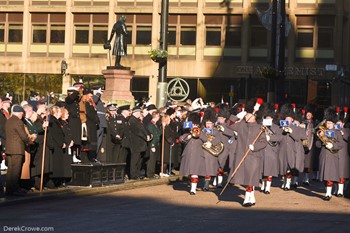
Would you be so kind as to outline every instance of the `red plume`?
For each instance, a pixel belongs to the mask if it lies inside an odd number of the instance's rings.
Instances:
[[[338,105],[336,108],[336,113],[339,113],[340,111],[340,107]]]
[[[246,104],[242,103],[242,111],[244,111],[245,107],[245,105]]]
[[[256,103],[260,105],[263,103],[263,99],[262,98],[258,98]]]
[[[274,107],[277,111],[279,107],[279,105],[277,103],[275,105],[274,103]]]
[[[220,109],[216,107],[215,110],[215,111],[218,115],[219,110]]]
[[[302,109],[302,114],[305,115],[305,109]]]
[[[295,109],[296,108],[296,104],[295,103],[291,103],[291,106]]]
[[[204,116],[204,112],[202,111],[199,113],[201,118]]]
[[[344,112],[347,113],[348,113],[348,107],[344,107]]]

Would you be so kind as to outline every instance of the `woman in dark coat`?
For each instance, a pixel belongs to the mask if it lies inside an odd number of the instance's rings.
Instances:
[[[98,162],[96,158],[97,158],[97,131],[99,123],[99,119],[95,108],[95,104],[93,101],[92,96],[92,91],[88,89],[84,89],[82,100],[85,105],[86,124],[87,130],[87,141],[83,141],[82,144],[82,151],[83,151],[87,152],[88,158],[90,162]]]
[[[73,163],[72,150],[71,148],[74,144],[72,137],[71,130],[67,121],[69,114],[66,108],[61,108],[61,117],[59,120],[59,122],[62,128],[64,135],[64,142],[66,146],[66,148],[64,148],[63,158],[63,177],[64,181],[63,185],[64,187],[67,182],[69,182],[72,176],[71,169],[71,164]]]
[[[165,114],[162,118],[162,127],[164,127],[164,140],[163,144],[164,148],[163,147],[164,152],[163,161],[163,173],[165,174],[160,174],[164,176],[169,176],[171,173],[170,166],[172,165],[170,164],[174,162],[174,148],[176,137],[176,133],[170,126],[170,124],[171,120],[169,115]]]
[[[47,133],[45,139],[45,126],[47,131],[48,123],[47,118],[49,118],[48,111],[47,113],[44,105],[36,110],[38,111],[32,115],[31,120],[37,128],[37,138],[34,143],[38,145],[33,152],[33,155],[31,167],[31,175],[34,179],[34,185],[35,189],[39,190],[40,188],[41,177],[42,167],[42,162],[43,154],[45,154],[44,165],[44,173],[43,177],[44,177],[43,185],[45,186],[46,182],[49,180],[49,176],[52,171],[51,162],[51,152],[49,148],[52,142],[49,138]],[[45,153],[44,152],[44,140],[46,145],[45,148]]]
[[[66,147],[66,145],[64,139],[64,133],[61,125],[59,120],[61,116],[61,109],[57,106],[53,106],[50,110],[49,128],[48,130],[50,137],[52,141],[52,148],[50,148],[52,157],[51,162],[52,171],[52,175],[51,176],[52,180],[57,187],[62,185],[63,184],[64,170],[63,157],[64,151],[63,151]]]

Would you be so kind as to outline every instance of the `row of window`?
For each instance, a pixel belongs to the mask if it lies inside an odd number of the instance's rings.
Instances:
[[[333,49],[334,45],[334,38],[335,18],[332,16],[297,16],[296,31],[297,34],[296,47],[301,48],[326,49]],[[242,15],[232,15],[228,16],[218,15],[207,15],[205,18],[205,46],[230,47],[241,47],[242,29],[243,22]],[[96,45],[105,43],[109,35],[108,28],[108,14],[74,14],[73,20],[74,30],[74,44]],[[65,14],[40,14],[34,13],[31,15],[32,29],[32,44],[65,44]],[[169,25],[168,44],[176,46],[187,45],[196,45],[197,26],[196,28],[197,19],[195,15],[169,15]],[[127,20],[127,28],[129,32],[128,43],[134,45],[150,45],[152,32],[152,14],[126,14]],[[7,13],[5,14],[0,14],[0,43],[21,43],[23,35],[23,14],[19,13]],[[267,48],[270,34],[261,24],[256,15],[250,15],[249,22],[250,40],[249,44],[251,48]]]

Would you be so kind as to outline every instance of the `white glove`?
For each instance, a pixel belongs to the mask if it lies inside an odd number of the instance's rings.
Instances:
[[[205,142],[204,144],[206,148],[210,148],[212,145],[212,143],[210,142]]]
[[[254,151],[254,145],[250,144],[249,147],[250,150],[253,151]]]
[[[288,133],[292,133],[294,131],[289,127],[284,127],[283,130]]]
[[[266,140],[269,141],[270,141],[271,137],[268,135],[266,135]]]
[[[236,131],[233,132],[235,137],[239,136],[238,135],[238,132]]]
[[[241,112],[236,115],[239,119],[243,119],[244,117],[247,113],[246,111],[243,111]]]
[[[154,147],[152,147],[151,150],[153,153],[156,152],[156,148]]]
[[[333,144],[329,142],[328,141],[325,147],[328,149],[332,149],[333,148]]]

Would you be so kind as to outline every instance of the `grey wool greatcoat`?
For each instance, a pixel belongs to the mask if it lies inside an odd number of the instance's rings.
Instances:
[[[258,186],[261,175],[261,162],[263,150],[267,146],[266,136],[262,133],[259,137],[254,145],[254,151],[250,151],[243,162],[235,175],[231,181],[233,183],[243,185],[247,185]],[[261,125],[254,123],[247,123],[243,121],[236,123],[230,127],[237,132],[237,144],[235,157],[229,178],[238,165],[249,148],[249,145],[253,143],[254,139],[257,137],[261,130]]]
[[[181,163],[179,173],[181,176],[196,175],[201,176],[205,176],[206,174],[204,152],[201,146],[202,146],[203,142],[198,138],[190,138],[188,141],[188,137],[189,133],[186,133],[181,136],[180,137],[180,141],[186,144],[181,157]]]
[[[294,169],[299,170],[297,171],[302,172],[304,168],[304,150],[302,144],[302,140],[306,139],[306,131],[302,128],[294,125],[290,125],[291,130],[292,128],[292,133],[287,133],[283,132],[283,136],[280,144],[279,159],[279,175],[286,175],[287,170]]]
[[[205,163],[206,171],[206,175],[211,176],[216,176],[219,168],[219,162],[218,157],[213,156],[213,155],[201,147],[204,153]],[[215,128],[213,128],[213,134],[212,136],[214,137],[211,142],[213,146],[225,140],[223,136],[222,137],[222,132],[218,130]],[[202,131],[200,135],[200,139],[202,140],[202,143],[204,143],[208,141],[208,138],[206,134]]]
[[[316,147],[321,148],[321,150],[319,160],[319,164],[320,180],[323,181],[331,181],[338,182],[340,178],[339,175],[339,156],[338,152],[334,153],[333,153],[325,147],[319,139],[315,142]],[[337,130],[335,132],[335,137],[337,141],[337,142],[333,143],[333,148],[336,150],[341,150],[343,147],[343,143],[341,142],[342,138],[341,132]]]
[[[272,124],[270,128],[272,134],[267,133],[269,132],[264,132],[264,136],[268,135],[270,136],[270,140],[264,150],[262,162],[262,172],[263,176],[270,176],[277,177],[279,173],[279,162],[278,158],[279,146],[280,142],[282,139],[282,130],[278,125],[274,124]]]
[[[340,131],[344,132],[342,134],[342,140],[340,141],[342,144],[342,150],[341,148],[338,152],[339,158],[339,174],[340,178],[346,178],[344,179],[350,178],[349,169],[350,169],[349,164],[350,166],[350,157],[349,157],[347,144],[348,144],[347,140],[348,140],[350,133],[350,129],[348,128],[344,128]]]

